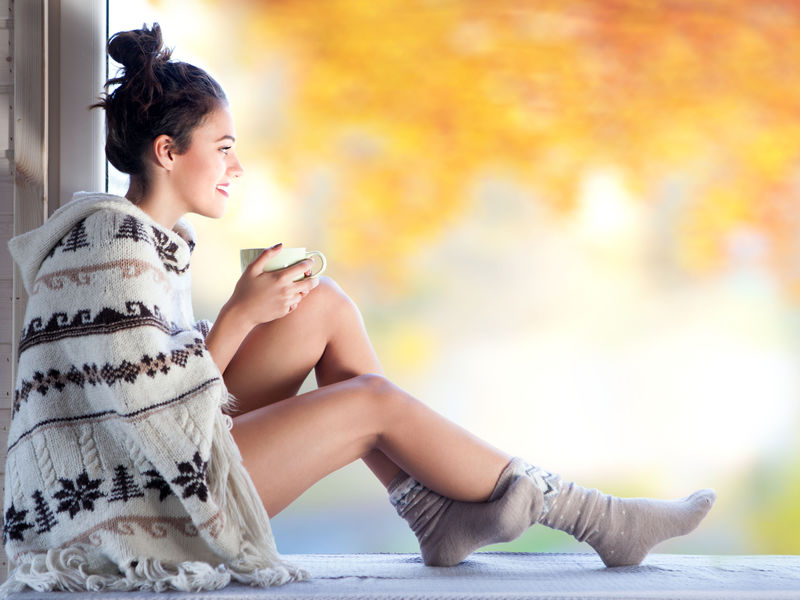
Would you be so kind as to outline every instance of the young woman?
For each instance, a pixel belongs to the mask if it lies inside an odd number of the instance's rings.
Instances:
[[[714,492],[704,489],[682,500],[620,499],[585,489],[490,446],[433,411],[384,378],[357,308],[331,279],[310,277],[308,260],[277,272],[263,272],[264,262],[281,251],[280,244],[265,251],[246,269],[213,325],[193,320],[189,292],[189,257],[194,245],[193,232],[181,217],[189,212],[217,219],[224,213],[230,184],[244,172],[234,149],[236,134],[224,91],[207,73],[191,65],[170,60],[157,26],[116,34],[108,44],[109,55],[124,66],[123,75],[107,84],[118,86],[97,105],[106,110],[108,159],[131,178],[126,198],[80,192],[41,227],[10,242],[30,297],[22,338],[7,461],[3,542],[15,568],[4,590],[214,589],[234,580],[263,586],[301,579],[306,575],[282,560],[275,549],[267,517],[278,513],[313,483],[354,460],[362,459],[389,491],[389,499],[417,536],[425,565],[454,566],[482,545],[515,539],[535,522],[561,529],[590,544],[607,566],[637,565],[657,542],[693,531],[714,503]],[[298,396],[299,385],[314,368],[320,389]]]

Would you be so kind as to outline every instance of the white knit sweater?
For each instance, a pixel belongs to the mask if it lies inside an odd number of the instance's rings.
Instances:
[[[180,221],[173,232],[164,228],[128,200],[111,195],[79,193],[38,229],[12,239],[8,246],[21,271],[29,299],[21,338],[7,457],[3,539],[6,552],[16,567],[1,591],[8,593],[29,587],[40,590],[161,589],[199,590],[220,588],[233,580],[266,586],[303,578],[305,574],[279,559],[265,511],[245,470],[229,430],[230,420],[220,409],[229,400],[222,378],[203,341],[209,324],[194,322],[190,296],[189,257],[195,241],[188,223]]]

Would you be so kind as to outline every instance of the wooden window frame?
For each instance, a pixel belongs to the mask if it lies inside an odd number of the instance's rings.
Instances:
[[[6,152],[7,164],[0,176],[0,241],[3,245],[0,267],[0,292],[5,300],[0,307],[0,466],[0,483],[4,483],[6,441],[14,387],[18,337],[27,301],[18,270],[12,263],[6,245],[9,238],[37,227],[77,190],[106,190],[106,163],[104,155],[104,127],[102,111],[88,109],[96,100],[107,77],[106,56],[108,0],[9,0],[9,15],[0,15],[0,24],[10,29],[9,44],[12,88],[9,135]],[[0,579],[4,579],[4,567],[0,572]]]

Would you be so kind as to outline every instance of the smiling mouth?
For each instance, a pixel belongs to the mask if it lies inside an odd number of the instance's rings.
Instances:
[[[223,194],[224,196],[228,197],[229,195],[227,188],[228,184],[221,184],[216,186],[216,190]]]

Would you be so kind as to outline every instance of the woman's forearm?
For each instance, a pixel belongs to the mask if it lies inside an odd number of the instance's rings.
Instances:
[[[246,337],[254,327],[253,323],[241,317],[236,309],[225,305],[220,312],[211,329],[206,339],[206,345],[213,359],[221,373],[224,373],[228,365]]]

